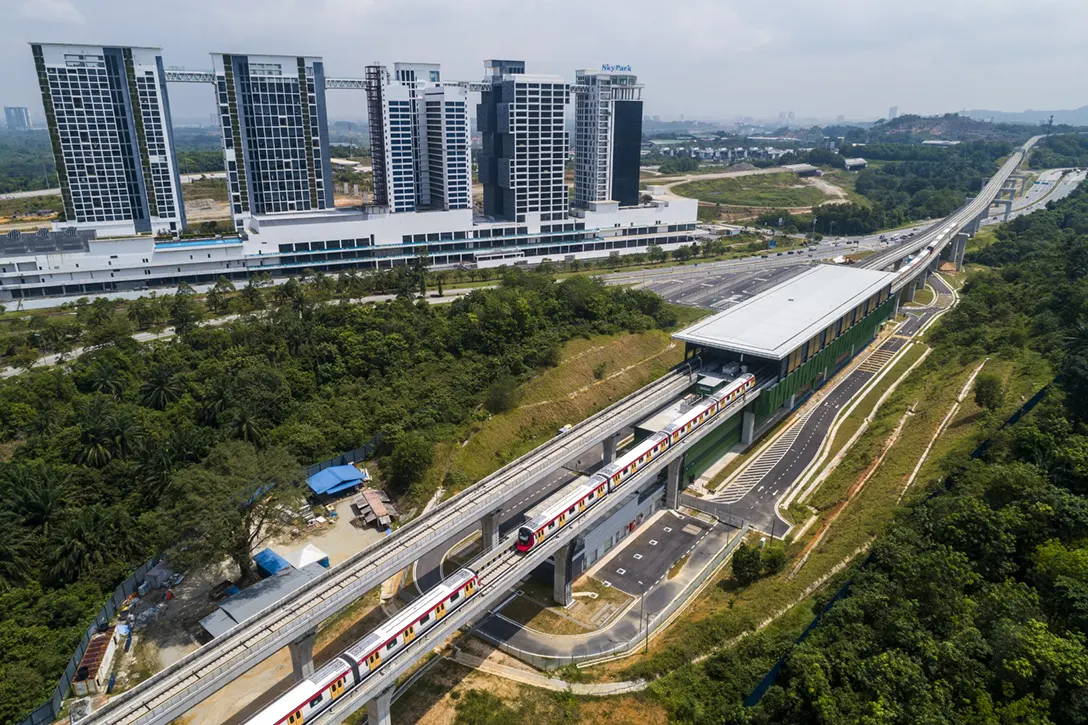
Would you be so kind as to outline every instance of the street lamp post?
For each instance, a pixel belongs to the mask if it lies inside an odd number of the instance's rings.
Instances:
[[[645,624],[645,602],[646,588],[643,582],[639,579],[638,584],[640,585],[642,593],[640,599],[640,628],[646,629]],[[646,632],[645,641],[644,652],[648,650],[648,632]]]
[[[815,240],[815,228],[817,220],[817,217],[813,217],[812,225],[811,240],[813,243]]]

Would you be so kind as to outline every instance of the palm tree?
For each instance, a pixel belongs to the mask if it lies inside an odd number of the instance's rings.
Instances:
[[[20,515],[24,524],[41,533],[48,534],[51,530],[54,519],[64,509],[68,486],[57,470],[47,465],[38,463],[11,469],[8,473],[6,495],[9,499],[12,509]]]
[[[127,314],[128,318],[138,329],[143,330],[147,329],[154,321],[155,317],[155,311],[152,306],[146,299],[141,297],[131,301],[128,308]]]
[[[96,395],[82,405],[80,429],[80,447],[76,454],[76,462],[98,468],[105,466],[113,458],[114,450],[113,442],[109,429],[111,411],[107,406],[108,399],[102,395]]]
[[[231,426],[235,437],[258,446],[262,446],[267,436],[266,426],[261,418],[249,410],[241,409],[236,412]]]
[[[23,582],[30,567],[26,537],[22,530],[10,515],[2,515],[0,519],[0,591],[5,591]]]
[[[179,399],[184,391],[184,384],[167,365],[160,365],[153,369],[150,375],[141,387],[141,403],[145,406],[160,410],[165,409],[167,405]]]
[[[423,246],[413,261],[413,270],[417,278],[421,297],[426,298],[427,264],[428,266],[429,258],[426,247]]]
[[[107,547],[101,537],[108,536],[108,532],[104,532],[102,506],[96,505],[81,508],[75,516],[65,521],[52,538],[49,556],[51,564],[51,575],[64,582],[76,582],[85,572],[105,565]]]
[[[311,285],[315,292],[319,295],[320,299],[326,299],[330,297],[335,290],[335,283],[333,279],[323,272],[318,272],[312,277]]]
[[[128,558],[137,552],[140,535],[134,521],[122,508],[96,505],[81,508],[76,515],[65,520],[50,539],[49,546],[50,573],[59,581],[74,582],[92,570],[98,569],[115,560]]]
[[[209,387],[207,392],[202,398],[198,415],[201,423],[214,427],[220,415],[228,408],[230,402],[229,385],[225,378],[220,377],[215,379]]]
[[[206,299],[209,307],[216,312],[220,311],[226,307],[226,293],[235,291],[235,286],[224,276],[220,276],[217,280],[215,286],[207,294]]]
[[[241,297],[244,301],[250,310],[254,310],[263,309],[264,305],[264,297],[262,292],[255,279],[251,279],[241,291]]]
[[[198,304],[193,298],[191,294],[180,294],[175,296],[170,306],[171,321],[178,334],[184,334],[192,330],[201,319],[201,312]]]
[[[282,305],[290,301],[293,294],[293,288],[298,285],[298,281],[292,277],[275,289],[273,295],[277,303]]]
[[[144,432],[129,408],[121,408],[114,412],[109,421],[109,432],[113,447],[113,452],[116,457],[127,458],[137,453],[141,450],[144,437]]]
[[[124,377],[122,373],[113,362],[107,359],[98,359],[92,365],[88,374],[91,389],[98,393],[110,396],[119,400],[123,394],[124,386]]]

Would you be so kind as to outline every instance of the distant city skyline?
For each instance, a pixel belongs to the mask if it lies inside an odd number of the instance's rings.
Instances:
[[[618,14],[608,7],[569,2],[516,8],[490,0],[452,4],[426,0],[403,0],[397,3],[360,3],[349,0],[236,0],[230,3],[207,0],[156,4],[152,23],[147,4],[133,0],[12,0],[0,29],[0,54],[7,72],[0,77],[0,105],[29,106],[35,119],[41,111],[28,42],[104,43],[162,47],[165,65],[209,70],[213,52],[323,56],[330,76],[362,77],[366,63],[411,60],[442,63],[447,79],[480,80],[485,57],[522,57],[534,68],[572,80],[576,69],[628,64],[652,92],[644,98],[645,114],[671,118],[776,118],[780,109],[793,109],[799,118],[874,120],[897,104],[903,113],[936,114],[967,107],[1020,111],[1030,108],[1076,108],[1088,101],[1088,76],[1057,71],[1077,63],[1082,51],[1081,28],[1088,26],[1088,4],[1059,0],[1039,0],[1028,12],[1014,0],[966,0],[953,4],[928,0],[896,5],[837,0],[816,4],[788,0],[768,6],[725,0],[689,0],[662,12],[657,4],[636,0]],[[171,93],[174,114],[179,121],[207,118],[216,101],[207,87],[174,84]],[[339,90],[328,97],[330,118],[364,118],[365,93]],[[1025,37],[1032,39],[1031,52],[1018,52],[1016,63],[1003,63],[1002,49],[1018,48]]]

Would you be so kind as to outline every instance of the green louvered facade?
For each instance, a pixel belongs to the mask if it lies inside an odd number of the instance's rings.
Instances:
[[[796,394],[802,396],[823,384],[825,370],[829,377],[871,341],[882,324],[892,316],[895,308],[896,298],[892,296],[872,312],[773,386],[763,390],[754,404],[757,418],[757,425]]]

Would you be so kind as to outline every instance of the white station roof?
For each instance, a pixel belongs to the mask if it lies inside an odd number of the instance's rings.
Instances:
[[[895,279],[896,274],[846,266],[818,265],[781,284],[674,334],[673,338],[689,343],[767,358],[781,360],[839,317],[888,285]]]

